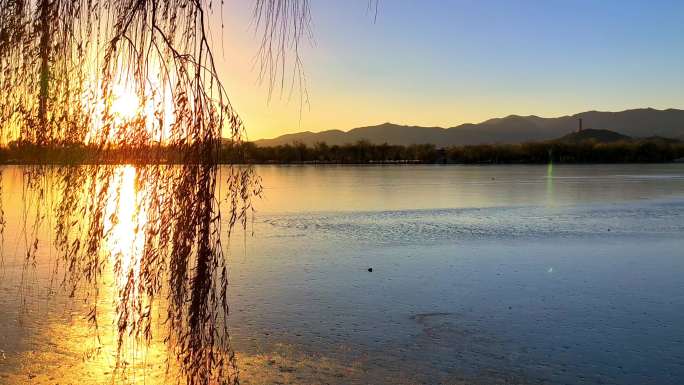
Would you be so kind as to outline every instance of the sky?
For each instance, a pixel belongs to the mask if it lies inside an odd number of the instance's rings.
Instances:
[[[268,85],[259,82],[254,63],[259,41],[252,16],[253,0],[226,0],[222,12],[224,28],[213,28],[215,52],[220,75],[235,107],[243,120],[250,140],[275,137],[283,134],[304,131],[344,130],[387,122],[411,125],[451,127],[462,123],[477,122],[512,114],[556,117],[589,110],[616,111],[639,107],[684,108],[684,0],[379,0],[378,16],[368,10],[368,0],[311,0],[313,38],[305,40],[301,51],[306,79],[309,103],[302,103],[298,90],[274,93],[269,101]]]

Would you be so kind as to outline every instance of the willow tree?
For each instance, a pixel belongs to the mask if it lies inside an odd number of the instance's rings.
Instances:
[[[137,0],[115,1],[71,0],[0,0],[0,130],[5,140],[20,140],[40,145],[52,145],[65,143],[130,144],[142,145],[158,142],[188,145],[220,139],[224,129],[232,139],[239,139],[242,129],[241,121],[231,107],[228,96],[218,76],[209,37],[209,20],[215,7],[210,0]],[[256,0],[254,8],[254,17],[262,36],[259,52],[259,76],[267,81],[270,89],[279,86],[285,88],[287,57],[293,57],[294,73],[301,77],[301,63],[298,52],[301,37],[309,34],[309,0]],[[117,87],[136,94],[137,115],[119,119],[115,110]]]
[[[17,139],[41,145],[45,145],[74,135],[72,129],[89,125],[89,117],[82,92],[85,88],[84,79],[86,64],[85,48],[87,42],[79,37],[88,33],[80,27],[90,28],[94,15],[83,9],[81,2],[53,0],[26,1],[22,0],[1,0],[0,6],[0,131],[4,140]]]
[[[55,213],[57,220],[54,242],[62,257],[66,284],[72,293],[85,287],[92,306],[89,319],[97,329],[97,294],[104,270],[110,268],[127,279],[119,289],[117,316],[119,352],[126,338],[150,340],[153,307],[157,298],[165,297],[168,348],[175,353],[188,384],[237,383],[235,363],[228,340],[227,268],[221,245],[220,217],[215,150],[225,131],[232,141],[240,141],[243,127],[219,78],[209,37],[209,20],[214,10],[211,0],[0,0],[0,134],[4,141],[16,140],[33,145],[39,151],[48,146],[88,144],[100,150],[123,147],[137,149],[136,159],[144,157],[148,166],[136,169],[136,185],[142,194],[136,204],[143,207],[148,220],[133,230],[143,241],[139,256],[139,272],[120,263],[122,256],[103,247],[119,214],[109,212],[107,203],[112,196],[121,199],[121,193],[110,189],[119,176],[117,167],[103,166],[41,168],[29,175],[43,179],[48,173],[60,198]],[[259,54],[261,74],[272,87],[285,80],[286,51],[294,51],[295,68],[300,69],[298,41],[308,30],[308,0],[256,0],[254,12],[262,37]],[[228,225],[245,224],[252,196],[260,192],[250,168],[231,168],[228,172]],[[154,164],[160,155],[154,149],[160,144],[176,147],[182,154],[184,164],[174,169]],[[118,103],[123,92],[135,105],[124,113]],[[38,240],[26,259],[35,258]]]

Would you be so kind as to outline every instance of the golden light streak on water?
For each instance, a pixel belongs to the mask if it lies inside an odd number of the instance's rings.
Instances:
[[[146,212],[141,195],[136,188],[136,168],[130,165],[125,165],[114,171],[109,189],[104,221],[104,233],[112,264],[118,272],[117,282],[121,291],[130,275],[137,282],[140,272],[140,265],[144,244],[144,231],[147,220]]]
[[[157,306],[152,314],[152,338],[148,345],[143,335],[135,335],[132,325],[140,320],[140,310],[149,305],[149,301],[139,289],[141,261],[144,250],[144,232],[148,220],[146,207],[145,184],[139,180],[139,172],[134,166],[126,165],[115,168],[106,180],[94,181],[101,188],[108,188],[105,202],[103,234],[104,253],[109,259],[102,272],[100,284],[97,289],[97,328],[86,317],[92,309],[92,300],[82,301],[83,293],[76,293],[77,301],[57,298],[52,300],[61,302],[48,304],[56,308],[43,315],[44,321],[38,320],[30,338],[36,346],[25,353],[6,363],[11,363],[17,370],[0,379],[0,383],[10,385],[29,384],[164,384],[174,377],[177,367],[167,365],[175,361],[164,340],[166,335]],[[123,319],[127,323],[126,333],[119,350],[119,326]],[[68,319],[67,323],[59,318],[65,315]]]

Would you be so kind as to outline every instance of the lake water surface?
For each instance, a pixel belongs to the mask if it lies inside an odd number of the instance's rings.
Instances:
[[[223,238],[230,260],[230,330],[244,384],[682,384],[684,378],[684,165],[494,166],[257,166],[264,189],[263,198],[255,202],[257,213],[245,231],[239,230]],[[97,344],[85,319],[87,310],[78,296],[69,299],[51,273],[55,268],[49,226],[34,230],[29,226],[22,167],[3,168],[3,205],[6,217],[0,287],[0,384],[111,383],[113,318],[105,313],[116,299],[116,279],[104,280],[98,299],[104,304],[101,341]],[[164,383],[167,353],[160,342],[148,347],[134,346],[130,366],[147,368],[144,373],[131,370],[124,383]],[[35,265],[26,269],[23,256],[30,243],[26,233],[35,232],[41,240]],[[119,243],[137,242],[122,233]]]

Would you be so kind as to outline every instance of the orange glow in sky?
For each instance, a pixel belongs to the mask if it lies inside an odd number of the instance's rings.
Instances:
[[[311,2],[314,40],[300,44],[310,104],[301,103],[297,90],[290,92],[291,72],[285,71],[285,89],[274,93],[269,103],[268,87],[258,82],[258,68],[254,59],[260,40],[254,29],[252,2],[225,2],[221,21],[214,15],[215,55],[221,78],[234,106],[244,122],[250,140],[275,137],[283,134],[304,131],[344,130],[387,122],[412,125],[449,127],[513,114],[555,117],[591,110],[618,111],[633,108],[651,107],[660,109],[684,107],[684,75],[682,71],[684,30],[677,16],[684,12],[684,2],[669,2],[607,1],[544,2],[408,0],[381,1],[377,20],[369,14],[367,0]]]

